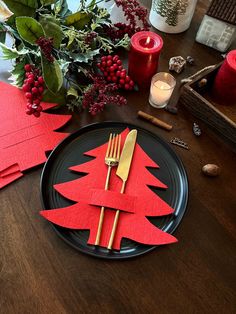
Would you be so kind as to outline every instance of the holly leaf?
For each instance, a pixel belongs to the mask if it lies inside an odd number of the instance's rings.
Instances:
[[[35,15],[35,11],[38,7],[38,2],[34,0],[4,0],[5,3],[8,7],[14,14],[16,16],[33,16]]]
[[[63,19],[64,18],[72,13],[68,8],[67,0],[60,0],[56,1],[54,10],[56,14],[60,15]]]
[[[11,77],[9,77],[9,80],[12,81],[12,85],[19,87],[22,87],[25,77],[25,72],[24,67],[26,63],[27,63],[25,59],[24,59],[19,62],[16,63],[12,71],[11,72]]]
[[[60,26],[57,24],[59,23],[56,19],[56,18],[50,15],[45,15],[40,19],[40,23],[42,26],[45,33],[47,37],[52,37],[53,39],[53,45],[55,48],[59,48],[63,37],[63,33]]]
[[[78,61],[76,62],[83,62],[87,63],[88,61],[93,60],[94,56],[98,55],[100,53],[100,49],[96,49],[94,50],[88,51],[85,53],[71,53],[69,54],[70,56],[74,61],[74,62]]]
[[[84,28],[91,20],[92,16],[90,13],[82,12],[77,12],[75,13],[70,15],[66,17],[65,22],[66,25],[69,26],[73,26],[77,29],[80,30]]]
[[[0,24],[0,41],[1,43],[5,43],[6,35],[6,31],[3,26],[3,25]]]
[[[0,46],[2,50],[3,56],[1,58],[4,60],[16,59],[18,57],[29,53],[29,50],[27,49],[23,49],[19,51],[14,48],[10,48],[5,45],[6,44],[0,43]]]
[[[33,45],[36,45],[36,41],[41,37],[45,37],[45,34],[43,28],[41,24],[31,17],[28,17],[25,16],[21,17],[17,17],[16,20],[16,26],[19,33],[22,39]]]
[[[63,82],[63,77],[61,69],[58,62],[55,59],[54,62],[49,62],[43,55],[42,57],[42,67],[44,80],[47,87],[51,92],[55,94],[59,91],[62,86]]]

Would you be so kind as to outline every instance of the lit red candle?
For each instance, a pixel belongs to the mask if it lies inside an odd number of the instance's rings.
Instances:
[[[221,66],[217,74],[214,82],[213,89],[214,95],[221,104],[227,105],[231,105],[236,104],[236,50],[231,50],[227,55],[225,60]]]
[[[158,65],[160,52],[163,45],[163,41],[161,37],[157,34],[152,32],[146,31],[142,31],[133,35],[131,39],[131,46],[129,54],[129,58],[128,71],[129,75],[137,84],[139,88],[145,88],[150,86],[151,79],[153,75],[157,72]]]

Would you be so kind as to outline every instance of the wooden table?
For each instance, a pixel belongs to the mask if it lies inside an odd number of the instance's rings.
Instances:
[[[189,200],[186,214],[175,234],[179,243],[158,248],[150,253],[127,261],[108,261],[90,257],[71,248],[55,234],[49,223],[38,215],[41,208],[39,184],[42,166],[30,171],[22,178],[0,191],[1,208],[0,217],[0,313],[167,313],[236,313],[236,307],[236,195],[236,168],[235,155],[229,147],[204,124],[197,120],[183,108],[179,108],[177,116],[162,110],[156,110],[148,104],[148,92],[133,92],[128,95],[128,105],[123,107],[109,107],[100,115],[92,117],[88,114],[74,115],[73,121],[66,129],[72,131],[93,122],[100,122],[108,120],[123,121],[136,124],[160,136],[169,142],[171,138],[178,137],[187,142],[190,147],[189,151],[172,146],[182,160],[189,178]],[[222,60],[220,53],[195,42],[195,36],[208,2],[201,0],[198,4],[190,29],[183,34],[171,35],[160,33],[164,41],[164,48],[161,56],[159,70],[167,71],[169,58],[174,55],[191,56],[196,60],[196,66],[188,68],[176,78],[181,79],[208,65],[217,63]],[[146,111],[173,125],[173,130],[168,132],[137,119],[137,110]],[[201,172],[202,165],[213,162],[222,168],[221,176],[215,178],[204,177]],[[198,138],[192,134],[192,126],[194,121],[198,122],[202,130],[202,136]],[[178,91],[172,101],[177,101]],[[151,1],[144,1],[149,8]]]

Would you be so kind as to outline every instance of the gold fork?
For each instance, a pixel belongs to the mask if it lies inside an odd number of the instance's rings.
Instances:
[[[112,167],[117,165],[119,161],[120,156],[121,136],[120,134],[113,134],[111,133],[109,137],[108,145],[105,158],[105,164],[108,165],[108,169],[107,174],[105,185],[105,190],[109,190],[109,181],[111,173],[111,169]],[[96,238],[95,243],[95,245],[99,245],[102,228],[102,226],[104,218],[104,211],[105,209],[103,205],[101,208],[99,221]]]

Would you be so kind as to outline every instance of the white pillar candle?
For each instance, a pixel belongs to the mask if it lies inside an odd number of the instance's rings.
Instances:
[[[157,73],[152,79],[150,90],[150,94],[149,101],[152,106],[158,108],[162,108],[166,106],[172,94],[173,90],[175,86],[175,80],[170,74],[166,73]]]

